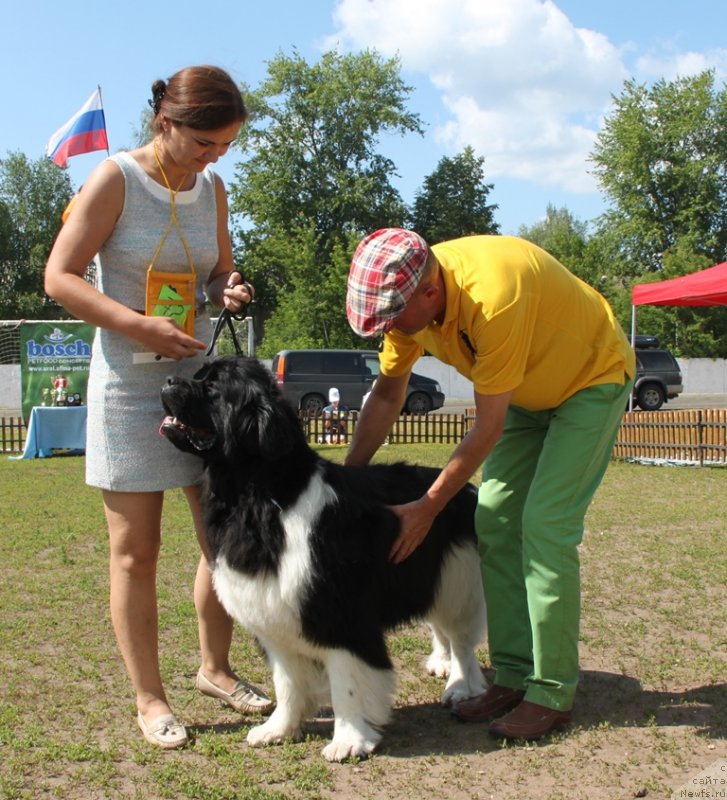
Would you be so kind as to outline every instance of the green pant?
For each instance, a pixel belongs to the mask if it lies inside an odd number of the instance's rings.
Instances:
[[[578,646],[580,612],[580,567],[578,546],[582,539],[586,510],[606,470],[631,387],[630,379],[624,385],[610,384],[583,389],[554,410],[532,412],[513,405],[508,411],[503,435],[484,465],[476,516],[488,619],[489,650],[498,685],[526,690],[526,700],[565,712],[572,706],[579,675]]]

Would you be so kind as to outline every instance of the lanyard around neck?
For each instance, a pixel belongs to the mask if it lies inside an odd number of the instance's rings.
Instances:
[[[173,226],[177,228],[181,241],[185,251],[190,269],[193,274],[196,274],[194,265],[191,254],[176,214],[176,196],[187,174],[183,175],[176,189],[172,189],[162,165],[158,154],[156,140],[153,143],[153,149],[155,160],[169,192],[170,196],[170,219],[157,247],[147,272],[151,272],[158,256]]]

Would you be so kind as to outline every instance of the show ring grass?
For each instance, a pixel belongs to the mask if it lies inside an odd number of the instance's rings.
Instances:
[[[84,458],[58,457],[31,461],[0,460],[0,687],[0,799],[194,798],[201,800],[270,800],[281,798],[423,798],[565,799],[669,798],[692,777],[727,755],[727,522],[724,515],[727,475],[725,469],[652,467],[613,462],[588,514],[586,535],[581,550],[583,573],[582,675],[572,727],[565,733],[537,744],[504,746],[487,736],[484,726],[461,724],[437,704],[442,682],[423,675],[429,635],[422,625],[392,633],[389,643],[398,667],[399,690],[395,712],[379,753],[365,762],[328,765],[319,754],[332,726],[328,718],[310,724],[306,741],[260,750],[249,748],[244,739],[254,719],[241,717],[193,689],[199,663],[192,586],[199,551],[181,492],[169,493],[165,507],[159,585],[162,670],[171,704],[195,737],[185,751],[166,753],[149,747],[136,727],[133,696],[112,631],[108,608],[107,540],[99,491],[84,486]],[[241,676],[272,689],[266,661],[252,640],[238,628],[233,645],[233,662]],[[443,465],[453,445],[392,445],[381,450],[379,458]],[[324,456],[342,460],[346,448],[321,447]],[[491,675],[484,642],[480,660]]]

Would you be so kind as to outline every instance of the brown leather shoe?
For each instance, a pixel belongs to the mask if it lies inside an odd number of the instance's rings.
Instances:
[[[564,727],[571,720],[571,711],[560,711],[527,701],[523,701],[508,714],[492,723],[489,727],[489,732],[493,737],[511,740],[517,739],[532,740],[540,738]]]
[[[512,689],[494,684],[484,692],[472,698],[461,701],[452,709],[452,713],[461,720],[467,722],[483,722],[501,716],[516,707],[522,700],[525,694],[523,690]]]

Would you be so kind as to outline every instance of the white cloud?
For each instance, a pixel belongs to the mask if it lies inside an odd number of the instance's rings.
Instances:
[[[714,69],[718,81],[724,81],[727,77],[727,49],[714,49],[703,53],[697,52],[675,52],[669,56],[661,56],[650,54],[640,57],[637,62],[639,73],[647,78],[672,80],[678,77],[686,77],[696,75],[708,69]]]
[[[556,186],[570,192],[579,193],[596,191],[596,182],[588,172],[587,157],[594,147],[595,130],[545,114],[533,114],[531,109],[483,110],[472,99],[464,97],[449,105],[453,119],[436,130],[435,136],[445,152],[458,152],[469,143],[478,153],[486,155],[486,172],[488,177],[512,177],[527,180],[544,187]]]
[[[404,72],[424,73],[439,92],[450,119],[432,132],[445,150],[453,154],[468,144],[486,158],[487,177],[517,177],[575,192],[595,191],[595,185],[588,173],[588,156],[605,109],[627,75],[619,50],[599,32],[575,27],[551,0],[358,0],[340,0],[333,17],[339,30],[326,44],[346,50],[374,48],[386,56],[400,55]]]

